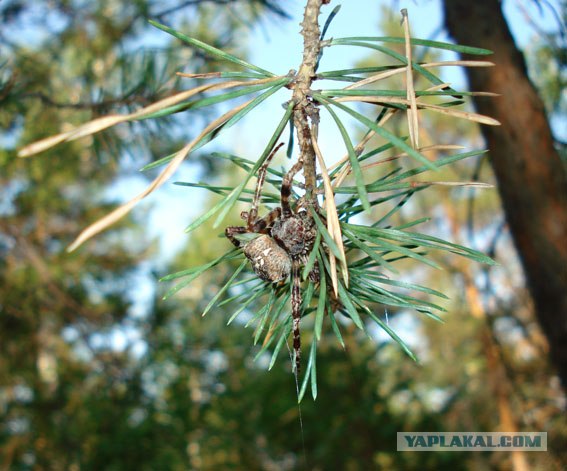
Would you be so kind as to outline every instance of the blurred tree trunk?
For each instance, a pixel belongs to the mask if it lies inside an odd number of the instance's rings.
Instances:
[[[567,387],[567,178],[553,140],[543,103],[529,79],[523,55],[516,47],[502,12],[500,0],[488,0],[473,2],[466,0],[445,0],[444,4],[446,28],[458,43],[482,47],[495,51],[491,59],[497,66],[492,68],[469,68],[466,72],[472,89],[495,92],[503,95],[495,99],[475,98],[475,105],[480,113],[492,116],[502,123],[501,127],[483,126],[482,131],[487,143],[508,223],[523,266],[528,285],[535,304],[537,317],[549,341],[551,357],[557,368],[564,387]]]

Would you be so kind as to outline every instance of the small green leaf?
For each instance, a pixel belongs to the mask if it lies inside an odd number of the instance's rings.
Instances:
[[[235,203],[238,199],[241,193],[252,176],[255,175],[273,148],[287,124],[292,113],[294,104],[290,100],[285,113],[265,148],[263,153],[245,178],[227,197],[226,201],[223,201],[223,209],[215,221],[213,228],[217,228],[222,222]]]
[[[309,282],[305,291],[303,295],[302,305],[301,308],[301,312],[306,313],[312,300],[313,294],[314,294],[315,284],[311,282]]]
[[[238,249],[233,249],[214,260],[198,267],[194,267],[162,277],[159,281],[161,282],[168,281],[186,276],[188,276],[187,279],[170,289],[163,297],[165,300],[181,289],[186,286],[206,271],[224,261],[234,258],[238,253]]]
[[[284,78],[268,85],[272,88],[250,101],[251,102],[227,121],[221,124],[216,128],[212,130],[201,138],[192,149],[193,152],[199,149],[220,135],[220,133],[234,125],[248,113],[256,107],[263,101],[279,90],[289,82],[289,78]],[[172,160],[178,153],[174,153],[149,164],[148,164],[141,168],[141,172],[152,169],[162,165]],[[217,97],[212,97],[206,100],[213,100]]]
[[[256,73],[252,72],[246,73],[248,72],[237,72],[225,71],[221,71],[220,74],[220,78],[237,78],[242,79],[246,78],[255,79],[260,79],[266,76]]]
[[[354,231],[357,236],[362,239],[375,244],[380,248],[386,252],[396,252],[406,256],[420,261],[428,265],[438,269],[441,269],[440,265],[429,259],[401,245],[396,245],[389,242],[375,232],[371,231],[376,228],[364,226],[359,226],[347,224],[348,228]],[[413,244],[409,243],[408,245],[420,245],[418,244]]]
[[[376,44],[372,44],[365,42],[346,40],[332,40],[333,45],[341,45],[365,47],[379,51],[399,61],[402,65],[407,65],[407,58],[403,55],[393,50]],[[412,68],[421,75],[435,85],[441,85],[445,83],[438,77],[417,63],[412,61]],[[450,87],[446,86],[445,89],[458,94],[458,92]]]
[[[144,172],[160,166],[172,160],[178,153],[178,151],[175,152],[148,164],[139,169],[140,172]]]
[[[335,6],[327,18],[324,25],[321,33],[320,38],[321,42],[323,40],[328,29],[331,23],[340,10],[341,6],[340,4],[336,6]]]
[[[475,150],[463,153],[454,154],[438,160],[435,163],[436,167],[439,168],[452,164],[456,162],[467,158],[484,154],[488,151],[485,150]],[[392,178],[390,181],[391,183],[426,172],[431,169],[426,165],[425,166],[414,168],[400,174]]]
[[[417,167],[398,174],[385,179],[381,179],[366,186],[368,192],[372,193],[377,192],[390,191],[398,189],[416,191],[420,191],[427,187],[423,186],[417,188],[413,182],[406,182],[400,183],[400,180],[418,175],[427,171],[431,170],[429,166],[425,166]],[[446,166],[463,159],[483,154],[487,151],[474,151],[453,155],[440,159],[435,162],[437,169]],[[335,193],[340,194],[354,194],[358,191],[353,187],[342,186],[335,189]]]
[[[304,395],[308,384],[309,384],[309,378],[314,374],[314,370],[316,355],[316,340],[314,336],[311,345],[310,352],[307,366],[306,370],[304,374],[302,383],[298,399],[299,404],[302,400]],[[314,400],[316,396],[316,377],[315,379],[315,395]],[[312,378],[311,384],[313,384],[313,380]]]
[[[481,263],[492,265],[497,264],[494,260],[479,251],[435,237],[420,233],[405,231],[394,229],[384,229],[362,226],[357,226],[359,230],[368,234],[373,238],[380,238],[383,243],[383,239],[387,239],[402,243],[448,251],[471,259]]]
[[[268,77],[274,76],[275,74],[247,62],[239,58],[193,38],[187,36],[153,20],[149,20],[150,24],[193,46],[203,50],[210,55],[221,60],[232,62],[246,68],[257,72],[263,76]]]
[[[246,266],[247,260],[244,260],[229,279],[225,285],[221,288],[208,304],[202,313],[202,317],[204,317],[220,298],[230,287],[235,279],[238,275]]]
[[[213,216],[222,209],[222,207],[226,204],[227,196],[216,204],[205,213],[200,216],[189,225],[185,230],[186,233],[192,232],[194,230],[199,227]]]
[[[192,101],[183,103],[180,103],[141,117],[137,120],[153,119],[166,116],[183,111],[199,109],[210,106],[243,96],[268,88],[272,87],[279,82],[277,81],[273,81],[271,82],[249,86],[239,90],[233,90],[229,92]]]
[[[248,299],[250,294],[248,293],[255,291],[259,286],[264,283],[261,281],[254,286],[250,287],[245,287],[247,288],[245,292],[238,293],[223,300],[223,301],[219,302],[218,306],[221,307],[227,304],[240,300],[244,299]],[[254,273],[254,276],[241,280],[237,282],[233,283],[233,288],[240,285],[247,284],[253,281],[259,281],[258,277]]]
[[[331,312],[331,309],[329,303],[327,303],[327,311],[329,312],[329,316],[331,323],[331,327],[343,349],[346,349],[346,347],[336,320],[334,313]]]
[[[346,76],[352,74],[365,74],[377,72],[381,72],[387,70],[397,69],[403,67],[402,65],[390,65],[386,66],[366,67],[356,68],[335,70],[322,72],[318,72],[317,77],[326,79],[328,78]]]
[[[289,138],[287,147],[286,152],[286,157],[290,160],[293,154],[294,144],[295,127],[294,126],[293,117],[290,117],[289,122]]]
[[[403,207],[415,192],[410,190],[409,192],[405,193],[399,202],[384,215],[378,220],[373,223],[371,226],[376,227],[380,226],[383,222],[390,220],[391,217]]]
[[[256,345],[264,328],[264,327],[272,309],[272,307],[276,299],[276,294],[275,290],[272,290],[267,304],[264,309],[264,313],[256,329],[254,337],[254,345]]]
[[[431,170],[437,170],[436,165],[428,160],[426,157],[411,147],[403,140],[388,131],[363,115],[355,111],[344,105],[329,98],[324,97],[318,93],[314,93],[313,96],[318,100],[329,103],[341,109],[349,114],[366,126],[374,131],[378,134],[409,155],[427,166]]]
[[[269,329],[271,329],[274,324],[279,318],[284,309],[288,304],[289,300],[291,296],[291,292],[286,290],[286,291],[281,294],[281,297],[280,302],[274,313],[272,317],[272,321],[270,322]],[[287,320],[287,312],[285,315]]]
[[[388,97],[401,98],[405,99],[407,96],[407,90],[377,89],[358,89],[354,90],[338,89],[328,89],[321,91],[321,94],[327,97],[358,96]],[[419,97],[428,96],[453,96],[456,92],[448,90],[423,91],[415,90],[415,96]],[[448,105],[451,106],[456,106],[463,102],[455,101],[444,103],[439,103],[438,106]],[[459,91],[458,94],[464,96],[473,96],[475,92],[463,92]],[[407,107],[406,105],[401,104],[402,106]]]
[[[266,287],[263,288],[265,289],[259,289],[256,291],[249,297],[246,300],[238,310],[231,316],[227,322],[227,325],[230,325],[239,314],[247,308],[250,304],[267,291]]]
[[[423,46],[438,49],[448,50],[466,54],[477,55],[486,55],[493,54],[493,51],[481,48],[429,40],[415,38],[411,38],[409,42],[413,45]],[[402,37],[393,37],[389,36],[379,37],[366,37],[354,37],[336,38],[331,41],[332,44],[337,44],[344,40],[353,41],[373,41],[400,44],[405,44],[406,40]]]
[[[414,290],[422,292],[445,299],[449,299],[445,294],[430,288],[415,284],[398,280],[393,280],[386,277],[378,272],[374,271],[370,272],[363,272],[359,269],[359,273],[365,277],[373,280],[379,283],[385,284],[402,288],[410,290]]]
[[[381,266],[393,273],[397,274],[398,272],[395,268],[382,257],[375,252],[371,246],[362,242],[350,231],[344,231],[344,233],[352,242],[357,248],[365,253],[373,260]]]
[[[253,109],[261,103],[279,90],[290,82],[290,78],[287,78],[274,82],[274,85],[267,91],[252,100],[250,104],[240,111],[225,123],[224,127],[226,130],[235,124]]]
[[[412,221],[410,221],[404,224],[398,225],[400,226],[395,226],[395,229],[401,230],[425,223],[430,221],[432,219],[429,217],[425,217]]]
[[[326,277],[322,265],[320,265],[320,271],[321,275],[320,280],[319,296],[316,315],[314,328],[315,336],[318,341],[321,339],[323,322],[325,311],[325,307],[327,302]]]
[[[283,324],[282,333],[280,337],[272,355],[268,370],[272,369],[274,365],[280,350],[285,342],[291,331],[292,325],[291,318],[289,318],[287,322]]]
[[[387,143],[374,149],[366,153],[361,155],[359,159],[361,162],[368,159],[373,156],[386,151],[390,149],[395,146],[391,143]],[[407,140],[407,136],[402,136],[401,139],[405,141]]]
[[[393,306],[403,309],[414,309],[414,310],[431,312],[431,310],[436,310],[442,312],[447,312],[444,308],[435,304],[400,293],[394,293],[377,285],[367,279],[368,269],[363,272],[353,272],[353,277],[351,283],[350,290],[354,297],[353,299],[358,302],[362,302],[375,303]],[[365,310],[366,305],[362,305]]]
[[[225,197],[233,188],[232,186],[222,186],[212,185],[205,183],[197,182],[199,183],[183,182],[173,182],[174,185],[196,188],[202,188]],[[263,192],[260,198],[260,202],[264,204],[269,203],[279,203],[280,199],[280,195],[279,194]],[[251,203],[253,200],[252,195],[254,194],[254,190],[244,189],[242,193],[250,196],[246,197],[241,195],[238,201]]]
[[[415,355],[403,340],[390,328],[388,324],[385,323],[380,319],[370,310],[368,310],[368,315],[397,343],[406,353],[411,359],[418,363],[418,359]]]
[[[316,260],[316,257],[318,253],[321,240],[321,232],[317,232],[316,238],[312,249],[307,262],[304,267],[302,274],[302,280],[307,279],[313,268]]]
[[[323,41],[325,35],[332,21],[339,11],[341,7],[340,3],[333,9],[327,18],[323,27],[322,30],[319,41]],[[324,52],[324,48],[320,48],[315,67],[315,71],[317,70],[322,57]]]
[[[313,344],[310,357],[310,361],[312,361],[311,380],[311,388],[313,400],[316,400],[318,391],[317,384],[316,358],[316,338],[313,339]]]
[[[323,105],[331,115],[338,127],[346,147],[351,165],[352,171],[354,175],[359,197],[363,207],[368,211],[370,210],[370,206],[362,172],[358,158],[348,134],[343,124],[331,107],[325,104]]]
[[[329,248],[332,252],[339,260],[344,261],[344,258],[338,247],[332,238],[326,227],[323,224],[321,220],[313,208],[309,207],[309,209],[317,226],[319,232],[323,237]]]
[[[273,343],[277,336],[277,332],[281,329],[282,324],[278,325],[273,330],[272,328],[278,319],[283,309],[287,304],[289,300],[289,292],[288,295],[282,295],[280,301],[273,312],[272,319],[268,327],[268,332],[272,332],[272,334],[268,340],[264,342],[264,343],[259,351],[255,356],[255,360],[261,356],[270,346]],[[280,295],[276,294],[276,298]],[[277,290],[273,290],[274,293]],[[286,319],[287,322],[287,316]]]
[[[359,329],[364,330],[364,326],[356,308],[351,300],[348,291],[344,287],[340,280],[338,283],[338,293],[342,303],[346,310],[350,316],[354,323]]]

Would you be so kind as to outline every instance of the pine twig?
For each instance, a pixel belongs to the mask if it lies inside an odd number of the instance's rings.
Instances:
[[[304,40],[304,46],[302,62],[296,77],[292,99],[295,104],[293,117],[294,126],[297,131],[298,140],[300,151],[299,160],[303,161],[303,170],[305,182],[306,199],[315,205],[316,199],[316,157],[311,137],[310,121],[316,133],[319,121],[319,111],[308,96],[310,91],[311,85],[316,75],[316,67],[321,48],[320,37],[320,30],[318,21],[321,5],[329,2],[324,0],[308,0],[305,8],[301,34]]]

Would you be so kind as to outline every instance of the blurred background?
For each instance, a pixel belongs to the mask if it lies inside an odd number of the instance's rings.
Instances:
[[[271,372],[263,355],[258,359],[246,318],[226,326],[236,307],[227,303],[202,318],[200,313],[235,269],[228,266],[207,273],[167,301],[161,299],[168,286],[157,282],[162,275],[212,261],[231,246],[218,230],[207,224],[188,236],[183,229],[217,200],[208,193],[169,183],[136,209],[132,215],[69,255],[64,251],[80,230],[139,192],[156,174],[138,169],[173,152],[197,135],[218,109],[123,125],[95,137],[61,145],[29,160],[15,157],[18,147],[103,115],[137,109],[192,84],[174,72],[206,72],[227,67],[148,25],[149,17],[283,75],[300,64],[302,1],[250,0],[3,0],[0,9],[0,470],[340,469],[567,470],[567,427],[564,389],[567,379],[567,289],[565,151],[567,136],[565,1],[488,0],[473,8],[462,0],[404,2],[359,0],[344,3],[327,36],[401,35],[399,9],[408,7],[413,36],[495,49],[496,68],[467,76],[463,70],[442,72],[446,82],[509,96],[474,103],[479,110],[502,121],[500,128],[482,132],[475,124],[422,115],[423,140],[492,149],[490,155],[443,171],[441,179],[493,182],[499,189],[477,191],[440,187],[418,193],[403,209],[399,218],[432,217],[420,230],[488,253],[500,264],[492,268],[444,254],[437,257],[443,271],[401,264],[400,279],[424,284],[447,294],[445,325],[404,310],[388,312],[390,325],[418,353],[420,364],[413,363],[383,332],[367,337],[345,320],[341,325],[344,350],[327,325],[318,350],[318,399],[305,398],[299,410],[290,360],[284,351]],[[280,117],[286,93],[276,95],[218,142],[193,155],[173,180],[234,183],[240,176],[210,153],[221,150],[256,160]],[[395,451],[397,431],[548,431],[548,453],[416,453]],[[320,70],[384,64],[382,58],[365,50],[326,51]],[[320,142],[331,162],[345,153],[337,131],[323,123]],[[304,337],[311,335],[312,319],[304,320]],[[402,120],[391,125],[400,134],[407,133]],[[445,54],[426,58],[448,60],[457,57]]]

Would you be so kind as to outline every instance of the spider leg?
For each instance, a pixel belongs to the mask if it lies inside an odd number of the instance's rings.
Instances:
[[[319,266],[316,262],[313,267],[309,273],[308,277],[311,282],[316,283],[320,282],[320,275]],[[308,255],[304,254],[302,254],[300,259],[301,263],[303,266],[307,265],[308,261]]]
[[[298,377],[300,375],[301,367],[301,348],[300,331],[301,309],[301,301],[302,303],[300,287],[300,261],[294,258],[292,268],[292,293],[291,297],[292,309],[293,335],[293,346],[295,357],[295,371]]]
[[[292,216],[292,212],[290,203],[289,199],[290,199],[294,176],[302,169],[303,165],[303,161],[299,160],[299,161],[295,163],[284,177],[282,181],[281,192],[281,202],[282,214],[283,218],[288,218]]]
[[[250,210],[247,214],[247,226],[249,231],[253,231],[253,226],[255,225],[258,212],[258,207],[261,196],[263,186],[269,165],[274,156],[279,149],[279,148],[283,146],[283,143],[281,143],[275,147],[265,160],[258,172],[257,181],[253,202]]]
[[[235,236],[235,235],[240,234],[244,234],[248,231],[245,227],[237,226],[228,226],[230,227],[226,227],[225,232],[226,237],[228,238],[235,247],[240,248],[242,245],[241,241],[238,240]]]
[[[277,207],[269,212],[265,217],[257,220],[253,223],[249,230],[256,233],[260,233],[264,231],[273,224],[273,222],[279,219],[281,215],[281,208]]]

